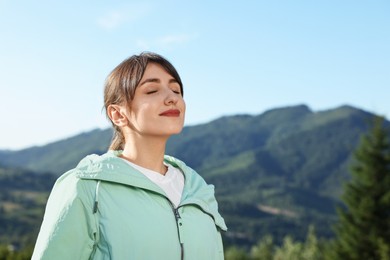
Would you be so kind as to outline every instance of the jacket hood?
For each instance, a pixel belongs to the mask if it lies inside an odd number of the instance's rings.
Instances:
[[[153,191],[165,196],[164,191],[140,172],[132,167],[118,156],[123,152],[121,151],[109,151],[101,156],[94,154],[86,157],[76,166],[77,176],[81,179],[91,179],[122,184]],[[164,161],[179,169],[183,172],[185,180],[184,188],[181,201],[179,207],[190,204],[195,204],[214,219],[216,225],[222,230],[227,230],[224,220],[218,211],[218,205],[214,193],[214,186],[206,183],[201,176],[183,162],[171,156],[165,156]]]

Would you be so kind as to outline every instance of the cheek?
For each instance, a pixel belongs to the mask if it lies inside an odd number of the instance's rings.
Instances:
[[[141,122],[146,123],[143,121],[149,121],[147,120],[154,116],[154,114],[155,108],[149,103],[142,103],[135,107],[133,111],[133,118],[139,122],[140,124]]]
[[[186,108],[186,104],[184,100],[183,98],[181,102],[182,102],[182,109],[185,114]]]

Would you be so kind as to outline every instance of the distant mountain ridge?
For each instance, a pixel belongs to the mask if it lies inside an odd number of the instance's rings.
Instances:
[[[0,151],[0,163],[10,167],[20,167],[39,172],[50,172],[56,175],[58,175],[76,166],[77,162],[83,157],[88,154],[95,153],[100,154],[107,150],[111,137],[111,129],[100,130],[102,129],[96,129],[89,132],[82,133],[78,135],[42,146],[36,146],[16,151]]]
[[[339,204],[339,198],[343,182],[349,178],[348,168],[352,158],[352,154],[358,143],[361,135],[366,132],[373,114],[351,106],[343,106],[325,111],[315,112],[305,105],[294,106],[272,109],[259,115],[245,115],[225,116],[204,124],[185,127],[180,135],[174,136],[170,139],[167,148],[167,153],[185,161],[188,165],[194,168],[209,182],[215,185],[221,210],[227,221],[230,230],[226,235],[228,243],[255,243],[263,234],[272,233],[277,239],[286,233],[292,233],[298,238],[304,238],[308,223],[314,223],[320,236],[331,236],[330,224],[335,220],[335,205]],[[112,133],[110,129],[101,130],[97,129],[76,136],[40,147],[34,147],[12,152],[0,151],[0,165],[11,167],[19,167],[43,173],[48,172],[58,175],[75,166],[81,158],[90,153],[103,154],[107,149]]]

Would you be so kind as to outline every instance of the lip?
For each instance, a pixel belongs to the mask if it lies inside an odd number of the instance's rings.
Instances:
[[[160,116],[175,117],[179,117],[180,115],[180,110],[176,109],[170,109],[168,110],[167,110],[159,114]]]

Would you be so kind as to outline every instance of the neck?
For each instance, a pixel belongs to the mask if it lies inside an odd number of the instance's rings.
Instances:
[[[167,169],[165,165],[163,164],[167,139],[168,138],[146,137],[139,137],[135,138],[130,136],[126,136],[126,141],[123,152],[121,157],[125,159],[142,167],[152,170],[161,174],[165,175]]]

